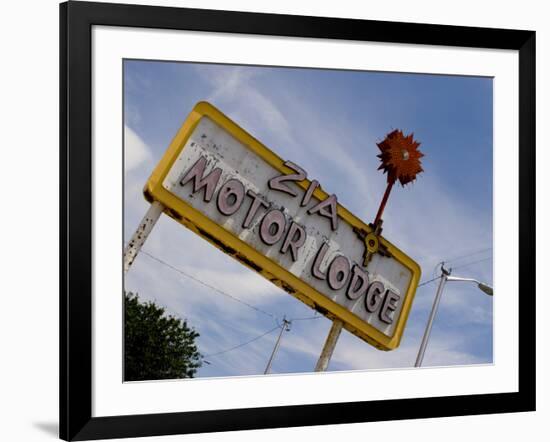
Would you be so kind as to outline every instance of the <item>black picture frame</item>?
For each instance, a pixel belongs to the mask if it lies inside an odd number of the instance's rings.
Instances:
[[[531,31],[299,16],[83,2],[71,2],[60,4],[60,344],[60,438],[67,440],[81,440],[284,427],[513,412],[535,410],[535,237],[535,32]],[[519,301],[519,392],[341,403],[122,416],[92,417],[92,229],[92,137],[91,31],[93,25],[114,26],[350,40],[516,50],[519,54],[519,276],[521,290]]]

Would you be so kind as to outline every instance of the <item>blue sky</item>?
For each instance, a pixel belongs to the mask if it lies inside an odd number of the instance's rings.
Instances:
[[[136,61],[125,61],[125,241],[129,239],[147,208],[141,191],[149,175],[193,106],[200,100],[209,101],[279,155],[302,166],[330,192],[338,195],[339,202],[368,223],[373,219],[387,180],[378,170],[377,143],[395,127],[416,136],[425,155],[422,162],[425,171],[413,185],[394,188],[384,216],[384,235],[422,265],[423,281],[434,278],[437,263],[444,260],[457,269],[453,274],[477,278],[492,285],[492,175],[492,78],[431,75]],[[200,332],[199,348],[211,364],[204,364],[197,376],[225,376],[262,374],[278,333],[278,329],[240,348],[215,355],[252,339],[276,327],[276,319],[312,317],[315,312],[169,218],[162,216],[143,249],[198,279],[262,310],[257,311],[171,270],[145,254],[139,255],[126,278],[126,288],[165,307],[169,313],[185,318]],[[448,283],[443,296],[423,365],[447,366],[493,362],[493,301],[472,284]],[[435,282],[419,287],[400,348],[391,352],[380,352],[346,331],[342,332],[328,370],[344,370],[412,367],[435,293]],[[330,320],[319,318],[293,322],[290,331],[285,333],[272,373],[312,372],[330,326]]]

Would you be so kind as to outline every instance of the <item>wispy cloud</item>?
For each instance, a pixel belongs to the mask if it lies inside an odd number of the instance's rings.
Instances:
[[[152,157],[151,150],[135,132],[130,127],[126,126],[124,128],[125,149],[124,154],[124,164],[126,173],[130,172],[147,162],[151,161]]]
[[[286,142],[292,139],[291,127],[284,113],[274,102],[271,98],[255,85],[261,76],[260,71],[248,69],[244,67],[228,67],[196,66],[198,73],[212,85],[212,92],[206,99],[227,113],[231,114],[232,118],[252,133],[258,133],[263,127],[268,127]],[[241,105],[246,102],[246,106]]]

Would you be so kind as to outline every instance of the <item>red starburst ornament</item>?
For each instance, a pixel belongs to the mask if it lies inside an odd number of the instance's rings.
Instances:
[[[424,155],[417,149],[421,144],[413,139],[413,134],[404,137],[402,130],[394,130],[386,136],[384,140],[377,144],[381,152],[378,156],[382,163],[378,169],[383,171],[388,174],[388,183],[392,183],[398,180],[404,186],[415,179],[417,175],[423,171],[420,160]]]
[[[378,156],[382,163],[378,169],[387,173],[387,180],[388,184],[374,223],[376,226],[380,221],[390,193],[393,186],[398,179],[403,187],[416,179],[417,175],[423,171],[420,160],[424,156],[418,149],[420,143],[414,140],[412,132],[409,136],[404,136],[402,130],[394,130],[388,134],[384,140],[377,144],[381,152]]]

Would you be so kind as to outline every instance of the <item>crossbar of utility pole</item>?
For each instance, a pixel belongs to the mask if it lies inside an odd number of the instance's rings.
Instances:
[[[155,200],[150,206],[144,216],[138,227],[131,238],[124,252],[124,273],[126,274],[133,263],[138,254],[166,206]]]
[[[331,358],[338,339],[340,335],[343,325],[343,321],[336,319],[333,322],[320,356],[316,365],[315,370],[317,372],[322,371],[326,371]]]

